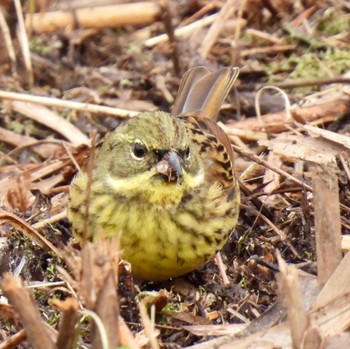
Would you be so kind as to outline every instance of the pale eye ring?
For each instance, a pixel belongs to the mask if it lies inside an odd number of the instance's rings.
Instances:
[[[135,140],[134,145],[133,143],[132,153],[133,157],[137,160],[141,160],[145,157],[147,153],[147,149],[145,145],[139,140]]]

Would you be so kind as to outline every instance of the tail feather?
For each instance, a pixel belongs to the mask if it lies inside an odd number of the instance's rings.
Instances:
[[[214,72],[209,71],[206,67],[200,66],[189,70],[183,77],[172,111],[172,115],[178,116],[181,115],[189,115],[216,120],[223,102],[231,88],[237,77],[239,72],[239,68],[223,68]]]

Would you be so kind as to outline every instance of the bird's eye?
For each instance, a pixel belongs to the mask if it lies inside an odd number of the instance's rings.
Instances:
[[[140,160],[146,156],[147,150],[145,146],[140,142],[135,142],[133,148],[133,154],[136,159]]]
[[[190,156],[190,147],[187,147],[184,152],[185,157],[187,160]]]

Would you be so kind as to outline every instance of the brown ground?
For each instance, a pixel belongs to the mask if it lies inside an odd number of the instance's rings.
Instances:
[[[52,32],[30,33],[29,40],[31,68],[23,59],[23,46],[16,37],[18,20],[12,1],[6,0],[0,7],[9,29],[16,61],[11,56],[11,49],[2,37],[0,41],[0,90],[52,97],[136,111],[159,109],[169,111],[182,74],[190,67],[201,64],[213,69],[223,66],[239,66],[241,71],[239,79],[229,95],[221,119],[237,153],[236,171],[241,177],[243,197],[239,224],[223,251],[223,259],[230,284],[224,285],[215,262],[209,262],[202,269],[178,279],[160,283],[134,281],[123,263],[119,268],[119,291],[116,297],[115,274],[107,261],[97,263],[95,259],[110,257],[102,241],[102,253],[97,246],[80,251],[72,245],[70,228],[64,213],[68,186],[76,171],[72,154],[80,164],[87,148],[76,146],[93,134],[101,136],[118,125],[123,118],[102,113],[49,105],[39,110],[18,100],[10,101],[0,94],[0,196],[2,208],[0,212],[0,273],[10,272],[20,276],[32,288],[34,310],[28,310],[30,299],[21,299],[20,292],[8,275],[3,278],[2,289],[13,308],[0,302],[0,348],[14,347],[9,340],[17,340],[18,347],[46,348],[48,344],[32,339],[46,337],[47,329],[38,319],[29,321],[36,326],[28,327],[23,309],[32,314],[38,310],[43,321],[65,338],[73,339],[74,334],[63,332],[64,315],[72,322],[68,329],[73,329],[78,308],[95,310],[105,320],[112,333],[111,345],[132,345],[133,340],[124,338],[127,329],[117,316],[118,310],[139,346],[178,348],[190,346],[235,331],[236,327],[221,327],[213,325],[251,324],[246,333],[241,332],[239,338],[252,336],[262,328],[266,331],[286,319],[276,310],[277,288],[278,252],[285,261],[308,273],[308,282],[302,282],[302,299],[310,295],[305,289],[317,273],[320,286],[324,285],[342,258],[350,231],[349,154],[348,134],[349,130],[350,4],[346,1],[300,1],[246,0],[240,7],[233,1],[169,1],[169,8],[148,23],[107,27],[100,18],[92,18],[102,29],[82,29],[76,20],[71,30],[59,28]],[[220,12],[223,6],[228,6],[220,13],[228,17],[214,23],[221,25],[211,44],[206,27],[172,43],[168,41],[145,47],[146,40],[167,31],[171,38],[172,29]],[[76,15],[79,8],[89,6],[88,1],[43,1],[37,1],[35,11],[44,15],[53,10],[73,11]],[[268,84],[283,88],[292,106],[290,118],[285,112],[286,102],[276,90],[265,90],[259,100],[261,117],[257,117],[254,101],[260,88]],[[94,349],[100,347],[86,317],[80,324],[79,348],[92,341]],[[326,347],[334,336],[345,335],[350,320],[345,321],[332,332],[324,332],[322,325],[316,321]],[[155,311],[155,330],[141,313],[136,299]],[[287,332],[285,341],[270,340],[263,348],[290,347],[290,336]],[[50,331],[52,347],[69,348],[68,344],[57,341],[57,332]],[[76,127],[69,134],[63,122],[55,120],[50,111]],[[28,1],[22,1],[24,15],[30,13]],[[345,336],[338,348],[350,345]],[[249,344],[240,342],[231,346],[243,348]],[[330,130],[330,134],[314,134],[318,130]],[[271,317],[260,317],[270,308]],[[301,343],[302,339],[296,335],[293,343]],[[285,287],[282,274],[278,286]],[[319,126],[316,131],[304,125]],[[346,283],[342,295],[350,290]],[[212,342],[207,342],[205,348],[213,347]],[[37,231],[44,238],[38,242]],[[259,323],[259,319],[267,319],[265,324]],[[312,318],[312,310],[305,315]],[[297,334],[297,326],[290,321]]]

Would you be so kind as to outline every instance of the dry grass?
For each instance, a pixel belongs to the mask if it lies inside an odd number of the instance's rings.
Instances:
[[[126,2],[122,8],[135,16],[110,19],[106,14],[117,6],[108,1],[81,2],[37,1],[34,16],[29,2],[23,2],[22,11],[9,0],[0,4],[0,107],[0,200],[0,267],[2,296],[0,300],[0,349],[30,346],[34,348],[85,348],[89,342],[94,349],[119,346],[140,347],[246,348],[256,346],[263,348],[349,348],[350,302],[349,256],[350,210],[349,121],[349,5],[347,1],[331,6],[325,1],[208,1],[149,3],[147,15],[138,12],[144,7]],[[182,72],[198,63],[213,68],[225,65],[240,66],[241,74],[222,112],[221,125],[229,136],[237,155],[236,167],[241,183],[243,198],[239,225],[222,253],[229,284],[224,286],[214,261],[185,277],[161,283],[135,282],[130,274],[130,266],[119,260],[118,254],[103,237],[80,248],[74,244],[66,217],[67,192],[70,181],[88,155],[92,135],[102,136],[125,119],[145,110],[170,110]],[[256,110],[255,100],[259,89],[270,84],[285,90],[289,101],[270,90],[263,90],[257,102],[260,112]],[[55,27],[45,26],[50,18],[56,18]]]

